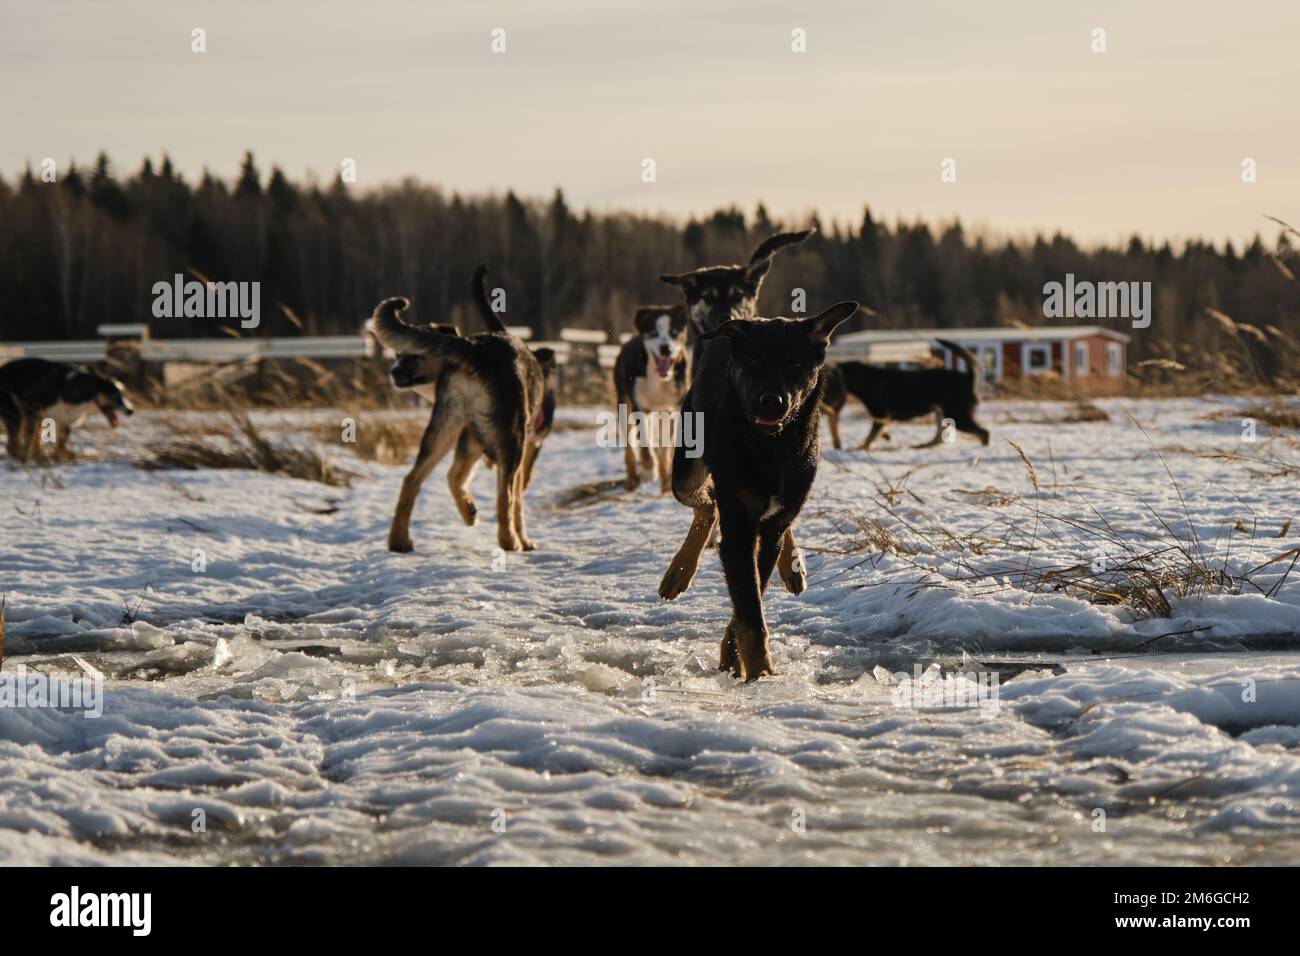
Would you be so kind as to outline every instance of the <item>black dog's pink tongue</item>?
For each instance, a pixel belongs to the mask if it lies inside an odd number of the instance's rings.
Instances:
[[[119,423],[119,420],[116,412],[110,409],[105,414],[112,427],[118,427]]]
[[[666,377],[671,371],[673,364],[673,359],[670,357],[655,357],[656,372],[662,377]]]

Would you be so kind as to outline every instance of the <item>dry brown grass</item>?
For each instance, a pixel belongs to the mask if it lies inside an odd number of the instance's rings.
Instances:
[[[1106,411],[1098,407],[1090,401],[1082,400],[1076,400],[1059,414],[1045,414],[1030,418],[1023,418],[1012,415],[1006,416],[1005,421],[1014,423],[1033,424],[1069,424],[1110,421],[1110,416]]]
[[[1275,427],[1295,430],[1300,429],[1300,405],[1274,401],[1269,403],[1252,405],[1231,414],[1226,413],[1223,417],[1240,418],[1251,418],[1261,423]]]
[[[316,437],[323,442],[338,445],[360,458],[386,465],[399,465],[410,461],[427,425],[427,421],[423,419],[364,417],[354,414],[351,436],[354,440],[348,441],[349,434],[345,425],[320,425],[313,430]]]
[[[588,482],[573,487],[560,494],[555,501],[555,506],[564,508],[583,507],[599,503],[616,495],[623,490],[623,479],[608,479],[599,481]]]
[[[232,404],[252,408],[314,408],[337,407],[366,410],[402,407],[403,397],[388,381],[386,361],[362,360],[327,364],[304,358],[213,364],[191,379],[167,387],[155,377],[135,382],[131,390],[132,398],[140,407],[189,410],[224,410]],[[135,378],[126,367],[116,372],[126,382]]]
[[[861,563],[874,563],[882,553],[899,556],[910,570],[920,572],[927,581],[914,585],[917,589],[948,586],[934,581],[936,559],[945,566],[944,577],[979,593],[1015,589],[1038,593],[1062,593],[1097,604],[1122,606],[1136,619],[1172,617],[1177,600],[1219,593],[1237,594],[1252,589],[1272,598],[1300,559],[1300,548],[1291,548],[1246,571],[1230,569],[1231,545],[1208,550],[1199,539],[1184,501],[1185,530],[1179,532],[1161,515],[1149,508],[1150,529],[1121,530],[1086,500],[1081,489],[1068,484],[1052,484],[1053,497],[1072,492],[1086,505],[1085,515],[1065,513],[1046,506],[1035,465],[1021,446],[1009,441],[1021,459],[1033,495],[1022,498],[991,488],[980,491],[958,491],[967,501],[1000,511],[976,534],[956,535],[940,520],[926,521],[913,510],[904,515],[896,507],[898,497],[877,499],[870,514],[858,506],[826,514],[835,523],[840,539],[823,553],[865,555]],[[1093,557],[1067,564],[1051,565],[1031,560],[1048,529],[1054,539],[1067,534]],[[1255,538],[1263,536],[1253,517],[1250,523],[1238,519],[1232,531]],[[1285,573],[1266,587],[1258,581],[1261,572],[1286,563]],[[1289,519],[1275,535],[1268,531],[1268,537],[1285,537],[1292,526]],[[1169,472],[1180,502],[1183,494]],[[972,561],[992,554],[992,560]]]
[[[224,428],[208,423],[199,435],[173,426],[173,436],[149,446],[150,457],[139,463],[145,470],[214,468],[254,470],[317,482],[336,487],[349,487],[354,474],[338,467],[312,447],[272,441],[257,428],[245,410],[231,406],[226,409],[229,420]]]
[[[907,556],[917,555],[918,551],[916,547],[877,518],[860,511],[831,516],[841,537],[839,543],[826,548],[804,548],[815,553],[848,554],[870,551]]]

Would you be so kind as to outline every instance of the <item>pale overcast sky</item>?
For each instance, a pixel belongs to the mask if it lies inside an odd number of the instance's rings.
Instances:
[[[748,212],[761,199],[775,215],[799,218],[809,210],[855,223],[868,203],[879,218],[952,219],[1005,236],[1061,229],[1087,242],[1116,241],[1134,232],[1153,238],[1276,236],[1264,213],[1300,221],[1300,3],[1295,0],[920,0],[764,3],[760,0],[630,3],[560,0],[505,3],[397,0],[286,2],[0,0],[0,170],[7,179],[46,156],[86,164],[103,148],[125,173],[166,150],[190,177],[205,166],[228,179],[251,148],[264,171],[277,162],[292,176],[332,177],[343,157],[356,158],[360,189],[411,176],[465,193],[505,191],[544,198],[561,185],[575,207],[661,211],[680,217],[735,202]],[[207,53],[190,52],[192,28],[206,29]],[[1240,181],[1244,158],[1257,160],[1258,182]],[[791,52],[791,30],[806,30],[807,53]],[[956,159],[957,182],[940,182],[941,162]],[[1107,52],[1091,53],[1093,28],[1105,29]],[[641,182],[641,161],[657,163],[657,183]],[[493,54],[490,33],[506,30],[506,53]]]

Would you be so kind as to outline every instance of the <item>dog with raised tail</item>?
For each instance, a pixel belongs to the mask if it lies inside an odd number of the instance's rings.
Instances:
[[[964,369],[931,368],[905,369],[881,367],[853,361],[839,363],[838,368],[844,386],[835,396],[842,407],[847,395],[852,395],[864,405],[873,421],[862,448],[868,451],[890,422],[905,421],[932,414],[936,422],[936,432],[932,440],[913,446],[918,449],[932,447],[943,441],[947,421],[958,431],[974,435],[984,446],[989,443],[990,433],[974,419],[979,400],[980,367],[977,357],[966,347],[944,339],[935,339],[937,343],[961,358],[965,365]]]
[[[634,320],[636,334],[621,346],[614,366],[613,375],[617,402],[626,408],[627,432],[624,445],[626,476],[624,486],[627,491],[635,490],[641,484],[637,458],[639,449],[641,466],[653,477],[657,471],[662,494],[667,494],[671,488],[672,436],[673,422],[687,389],[689,365],[687,347],[688,323],[686,306],[648,306],[637,309]]]
[[[404,479],[388,537],[390,551],[411,552],[410,523],[415,501],[428,474],[454,447],[455,457],[447,475],[450,491],[464,522],[473,526],[477,520],[477,507],[467,487],[481,458],[497,467],[497,539],[503,551],[532,550],[536,547],[526,534],[523,497],[529,446],[546,422],[546,374],[541,363],[520,339],[510,334],[498,316],[488,307],[483,317],[491,331],[468,336],[410,324],[400,317],[410,304],[405,298],[392,297],[377,305],[369,327],[380,342],[398,354],[389,376],[396,387],[415,390],[431,399],[434,406],[413,466]],[[474,288],[482,314],[487,304],[482,285],[485,266],[475,272]]]
[[[682,408],[683,416],[701,411],[704,424],[702,457],[689,459],[679,447],[673,462],[673,495],[695,512],[690,529],[661,582],[659,596],[671,600],[688,589],[715,524],[722,528],[719,552],[734,613],[722,639],[719,668],[747,681],[775,673],[761,601],[774,567],[794,594],[802,589],[803,571],[793,549],[791,528],[815,479],[820,450],[818,434],[825,354],[832,332],[858,310],[857,302],[842,302],[809,319],[737,319],[700,335],[705,344],[700,365]],[[790,586],[796,570],[800,588]]]

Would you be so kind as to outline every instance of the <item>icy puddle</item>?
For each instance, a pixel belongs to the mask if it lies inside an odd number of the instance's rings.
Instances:
[[[1172,595],[1169,618],[1146,618],[1051,587],[1035,592],[1003,581],[1026,563],[1098,561],[1095,540],[1052,524],[1045,512],[1100,510],[1120,533],[1142,541],[1182,522],[1235,576],[1296,546],[1287,526],[1293,481],[1216,457],[1236,432],[1206,419],[1216,403],[1166,403],[1137,407],[1177,478],[1187,511],[1140,432],[1116,420],[1071,427],[1016,423],[1024,410],[991,405],[987,419],[1036,461],[1041,488],[1034,497],[1018,453],[1006,445],[829,452],[801,530],[813,586],[802,597],[768,593],[778,677],[742,686],[713,670],[728,603],[715,557],[707,557],[692,591],[671,604],[654,596],[659,575],[689,522],[686,510],[644,488],[631,496],[607,487],[620,472],[619,450],[595,448],[585,429],[560,430],[546,445],[529,498],[530,528],[543,550],[500,559],[489,524],[467,529],[456,521],[440,467],[416,509],[414,555],[386,553],[383,536],[403,469],[358,462],[350,490],[235,470],[145,474],[124,461],[148,435],[148,415],[100,449],[105,459],[56,469],[57,486],[38,474],[0,468],[0,585],[9,600],[6,673],[103,674],[103,716],[46,708],[0,706],[0,863],[908,863],[1295,863],[1300,853],[1300,595],[1283,561],[1256,573],[1240,592]],[[920,667],[923,692],[939,674],[997,675],[996,697],[937,708],[896,679]],[[855,543],[844,527],[846,508],[873,509],[897,547]],[[912,535],[941,525],[953,534],[927,553]],[[1281,438],[1251,452],[1277,460],[1293,452]],[[492,473],[473,486],[487,515]],[[1081,505],[1065,482],[1094,489]],[[1243,514],[1255,534],[1233,531]]]

